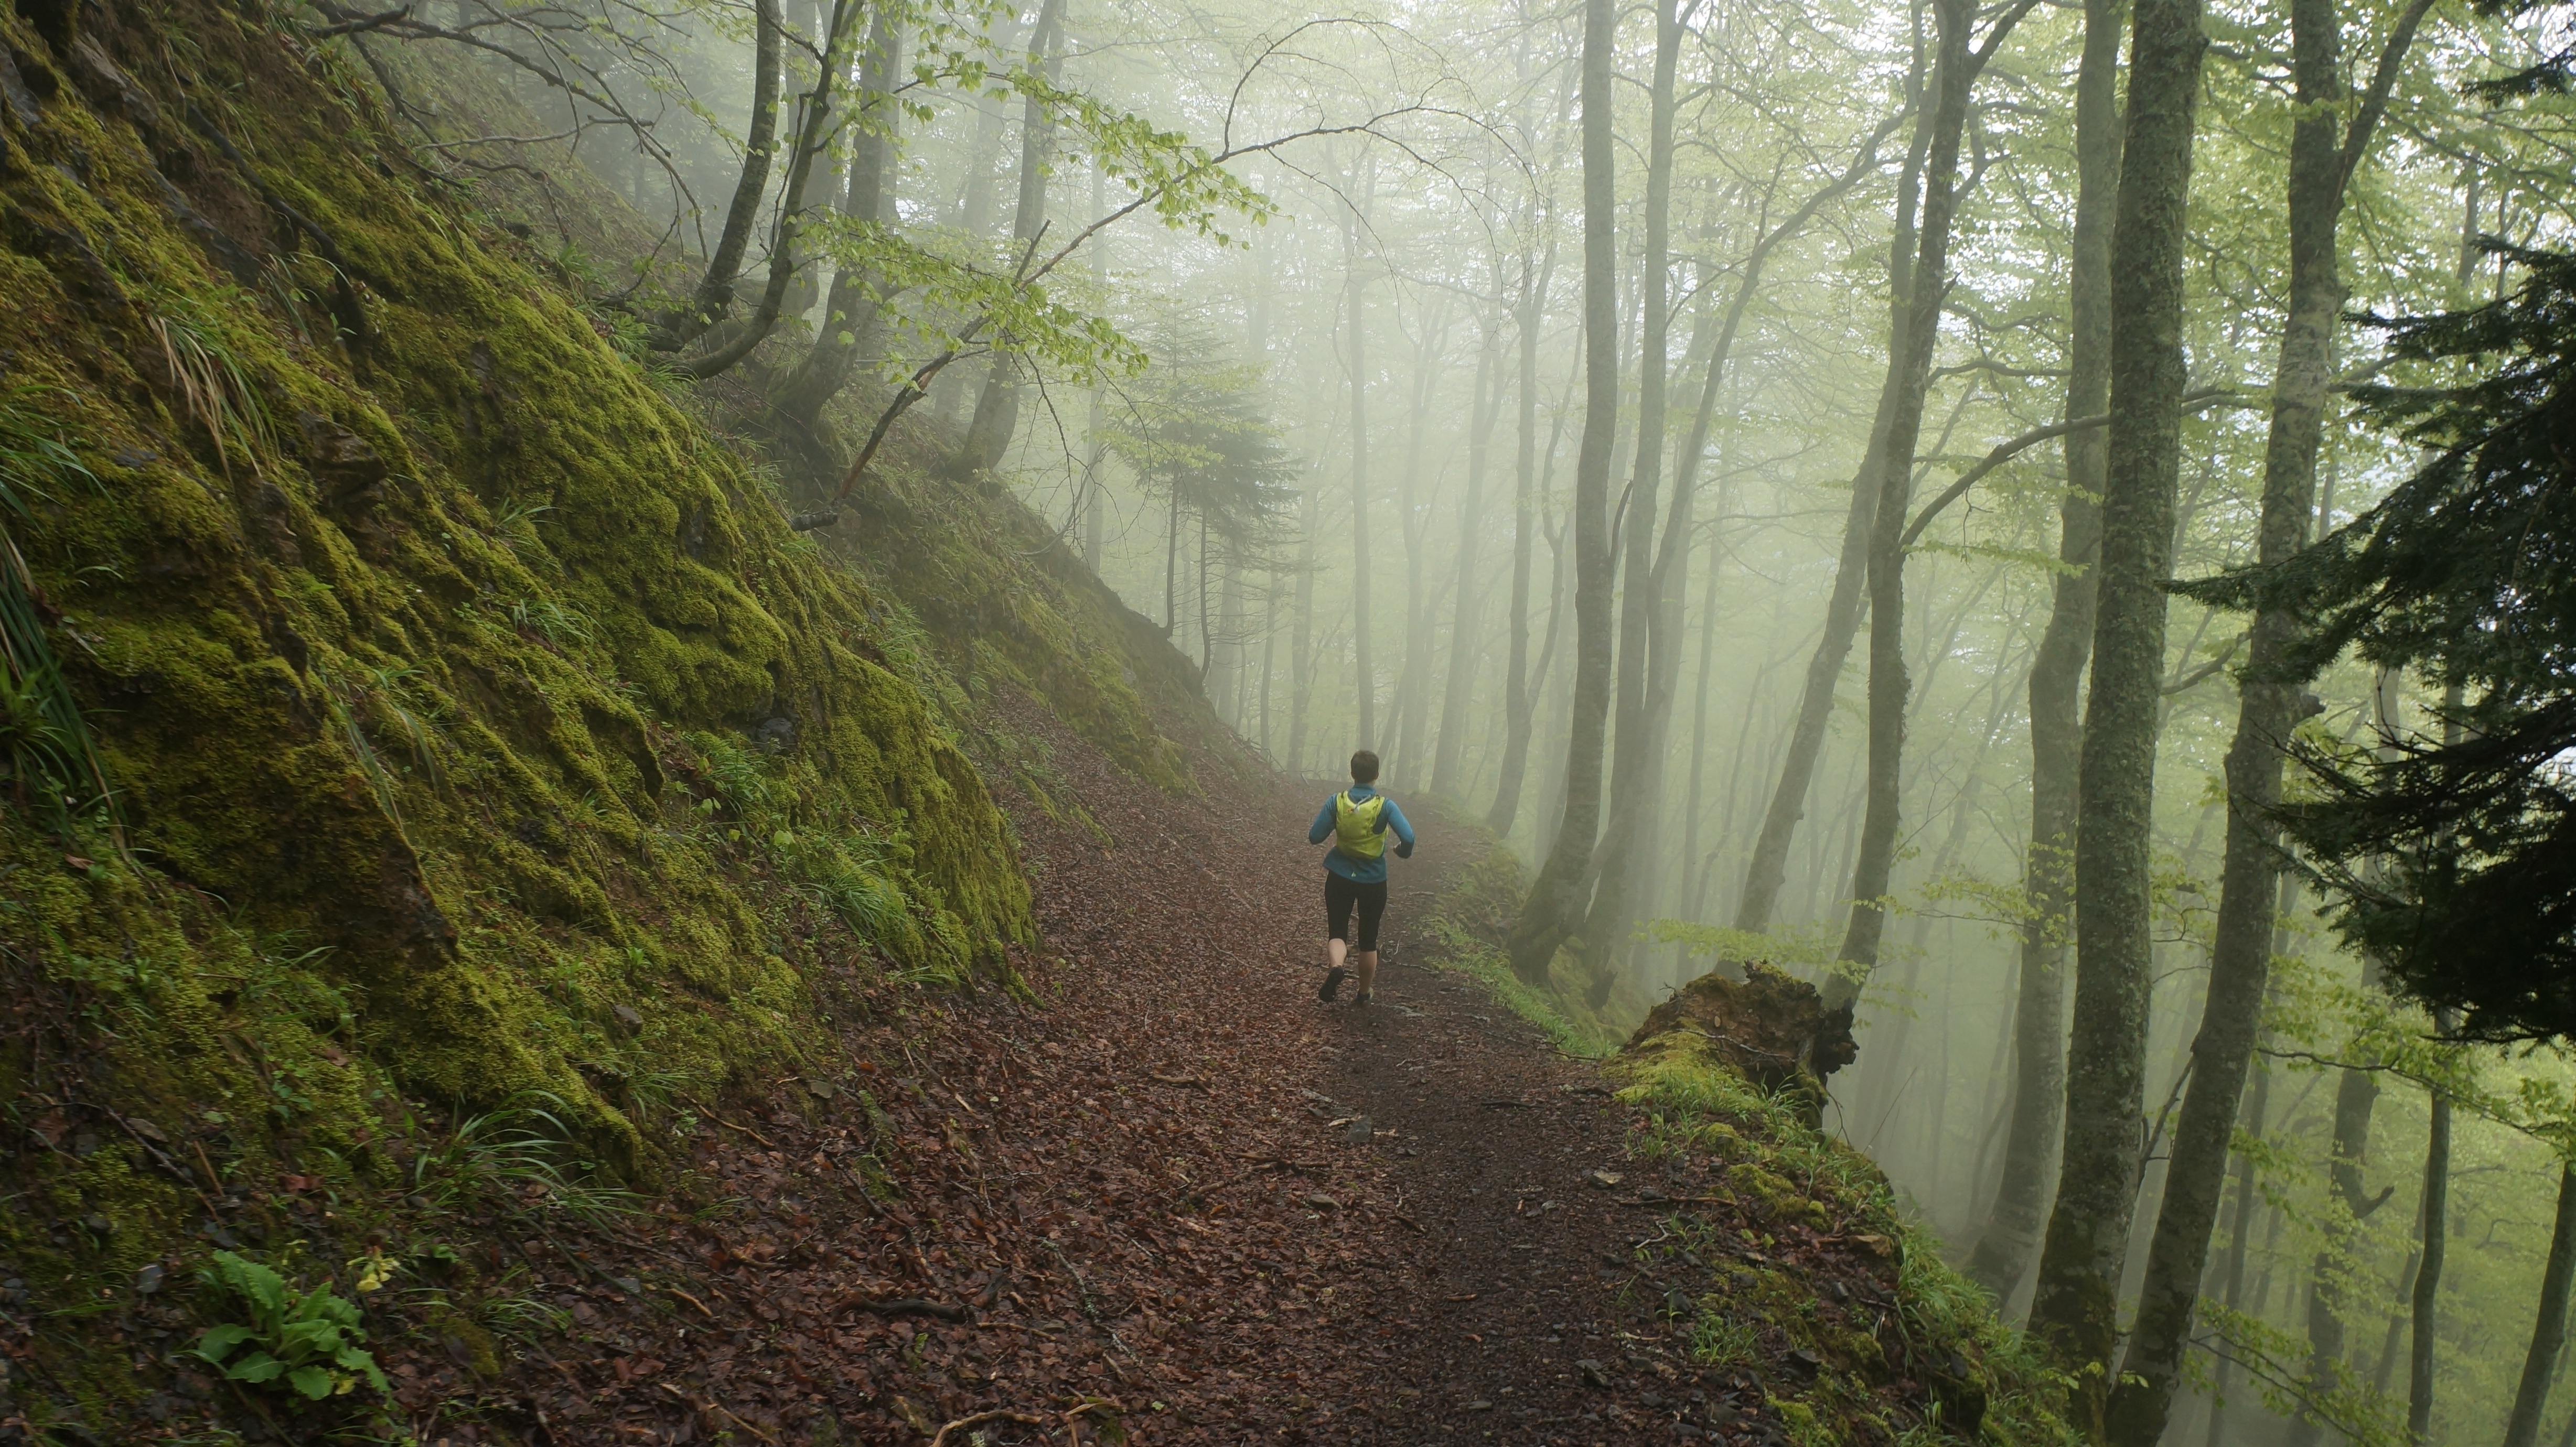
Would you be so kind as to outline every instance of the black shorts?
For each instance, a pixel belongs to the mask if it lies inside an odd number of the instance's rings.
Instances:
[[[1352,881],[1328,869],[1325,878],[1325,901],[1328,924],[1328,938],[1349,941],[1348,926],[1353,906],[1357,905],[1359,932],[1355,948],[1363,953],[1377,950],[1379,927],[1388,899],[1387,882],[1361,883]]]

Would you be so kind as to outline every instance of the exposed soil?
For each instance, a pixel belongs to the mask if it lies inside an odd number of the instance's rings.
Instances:
[[[1700,1372],[1635,1244],[1662,1231],[1622,1146],[1631,1122],[1589,1065],[1565,1057],[1466,978],[1428,967],[1416,927],[1446,860],[1442,821],[1421,809],[1422,852],[1401,864],[1387,931],[1394,956],[1370,1008],[1320,1004],[1320,858],[1303,833],[1323,790],[1265,784],[1257,796],[1180,802],[1125,778],[1031,707],[1010,722],[1054,747],[1054,778],[1009,800],[1037,877],[1047,952],[1024,962],[1042,1003],[871,985],[850,1037],[871,1062],[830,1082],[782,1081],[764,1112],[729,1114],[697,1137],[695,1196],[718,1207],[694,1223],[668,1206],[648,1231],[526,1244],[526,1256],[573,1324],[495,1380],[474,1374],[469,1342],[450,1340],[451,1360],[395,1360],[403,1399],[426,1442],[522,1439],[918,1443],[956,1422],[943,1447],[990,1427],[993,1442],[1097,1441],[1110,1410],[1136,1443],[1385,1442],[1639,1443],[1776,1437],[1749,1378]],[[874,1205],[855,1183],[878,1165],[895,1188]]]

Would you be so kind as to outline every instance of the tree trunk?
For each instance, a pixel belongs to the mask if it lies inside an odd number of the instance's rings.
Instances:
[[[775,219],[767,281],[755,314],[714,350],[674,362],[674,371],[702,380],[722,374],[746,358],[770,334],[782,312],[786,294],[799,267],[795,249],[814,161],[825,151],[838,128],[833,107],[848,60],[848,48],[862,7],[852,0],[835,0],[828,24],[815,85],[801,103],[802,121],[790,150],[788,170]]]
[[[822,410],[846,386],[857,363],[869,345],[877,308],[867,301],[864,269],[845,263],[838,266],[826,299],[824,322],[813,345],[770,399],[774,414],[786,424],[792,441],[825,461],[823,455],[838,453],[822,427]],[[894,216],[891,161],[900,114],[892,93],[901,69],[902,33],[885,8],[878,8],[861,68],[861,95],[857,106],[865,125],[854,145],[841,212],[851,219],[889,223]],[[837,473],[841,458],[827,459]]]
[[[1413,385],[1407,414],[1406,445],[1399,471],[1398,521],[1404,552],[1403,576],[1405,601],[1403,641],[1393,702],[1392,747],[1385,754],[1386,776],[1409,787],[1422,782],[1419,764],[1432,667],[1433,604],[1429,596],[1430,570],[1426,565],[1424,539],[1428,526],[1421,489],[1420,445],[1441,378],[1448,324],[1445,298],[1435,298],[1411,372]]]
[[[1167,497],[1167,528],[1162,627],[1163,636],[1177,645],[1178,564],[1183,506],[1178,484],[1175,480]]]
[[[2066,952],[2071,933],[2072,866],[2081,724],[2080,693],[2091,646],[2095,615],[2106,439],[2102,429],[2086,428],[2067,434],[2059,559],[2066,566],[2055,578],[2051,612],[2029,680],[2032,822],[2023,883],[2029,915],[2020,938],[2020,975],[2015,1008],[2013,1112],[1995,1205],[1966,1267],[1968,1275],[2007,1307],[2030,1272],[2046,1212],[2064,1105]],[[2118,69],[2125,0],[2087,0],[2076,95],[2077,197],[2070,257],[2070,333],[2067,420],[2103,414],[2109,395],[2111,224],[2121,162]]]
[[[1105,384],[1097,379],[1090,390],[1090,440],[1084,476],[1082,530],[1084,563],[1097,578],[1104,558],[1106,506],[1105,487],[1099,471],[1105,456],[1104,407]],[[1091,168],[1091,213],[1097,217],[1105,212],[1105,171],[1096,157]],[[1304,565],[1311,566],[1311,529],[1300,526],[1301,547],[1310,550]],[[1105,274],[1097,250],[1092,255],[1092,268],[1095,281]]]
[[[1938,56],[1933,67],[1935,98],[1924,170],[1919,249],[1908,286],[1906,317],[1891,330],[1901,343],[1890,357],[1890,379],[1896,384],[1887,412],[1868,547],[1871,626],[1865,807],[1853,868],[1853,904],[1838,957],[1853,968],[1835,970],[1821,991],[1830,1009],[1853,1003],[1878,957],[1899,821],[1902,754],[1908,687],[1903,649],[1903,540],[1945,284],[1959,149],[1976,77],[2018,18],[2010,9],[1997,19],[1986,40],[1972,50],[1970,40],[1977,9],[1972,0],[1934,0]]]
[[[2538,1432],[2558,1357],[2566,1337],[2571,1286],[2576,1280],[2576,1164],[2562,1165],[2552,1238],[2542,1280],[2537,1316],[2504,1438],[2502,1447],[2532,1447]]]
[[[1709,696],[1719,604],[1719,545],[1713,537],[1703,588],[1698,654],[1694,679],[1694,704],[1690,771],[1684,807],[1684,840],[1679,862],[1682,871],[1680,912],[1697,921],[1702,873],[1699,866],[1700,831],[1704,809],[1704,783],[1709,724]],[[1685,944],[1675,943],[1674,966],[1677,976],[1687,958]]]
[[[2127,1253],[2138,1172],[2152,954],[2151,857],[2155,720],[2162,682],[2185,366],[2181,334],[2186,213],[2204,36],[2199,0],[2137,0],[2113,253],[2110,414],[2094,667],[2082,744],[2076,852],[2077,980],[2059,1187],[2040,1262],[2032,1325],[2076,1377],[2072,1416],[2089,1438],[2100,1440],[2119,1328],[2117,1292]]]
[[[2410,1298],[2408,1438],[2429,1447],[2431,1418],[2435,1397],[2435,1359],[2439,1294],[2446,1256],[2452,1123],[2449,1099],[2439,1091],[2431,1093],[2429,1125],[2420,1202],[2419,1260]],[[2456,1029],[2456,1017],[2447,1011],[2436,1015],[2437,1031]]]
[[[1598,826],[1613,654],[1608,489],[1617,420],[1619,358],[1613,153],[1612,74],[1616,9],[1611,0],[1583,0],[1583,44],[1580,70],[1584,249],[1584,355],[1586,404],[1570,518],[1575,568],[1576,658],[1566,753],[1565,800],[1553,844],[1510,935],[1509,954],[1514,973],[1525,982],[1542,983],[1576,913]]]
[[[1308,765],[1307,743],[1309,710],[1314,669],[1312,639],[1317,534],[1321,523],[1319,491],[1311,485],[1301,493],[1299,545],[1290,666],[1292,671],[1288,748],[1284,766],[1292,776],[1303,777]]]
[[[1857,470],[1823,634],[1810,663],[1778,779],[1749,858],[1734,927],[1754,933],[1767,928],[1785,877],[1788,857],[1804,808],[1841,674],[1859,625],[1868,547],[1886,459],[1886,439],[1908,350],[1902,330],[1911,308],[1911,269],[1917,246],[1916,226],[1922,171],[1935,124],[1929,116],[1919,118],[1908,158],[1900,174],[1889,258],[1891,301],[1888,366],[1864,456]],[[1919,89],[1920,73],[1909,84]]]
[[[1628,603],[1646,606],[1643,697],[1635,729],[1623,714],[1619,768],[1614,774],[1610,821],[1602,845],[1597,890],[1584,929],[1593,990],[1607,991],[1606,954],[1629,935],[1635,910],[1632,903],[1634,859],[1656,834],[1671,715],[1678,689],[1685,626],[1684,605],[1697,473],[1709,439],[1732,348],[1771,253],[1801,230],[1824,206],[1876,170],[1877,148],[1909,112],[1900,110],[1862,142],[1849,166],[1756,240],[1744,259],[1737,286],[1716,326],[1701,366],[1702,388],[1690,434],[1676,455],[1669,512],[1649,571],[1638,575],[1638,554],[1648,522],[1642,515],[1632,522]],[[1661,436],[1661,346],[1650,340],[1647,354]],[[1651,506],[1651,487],[1632,489],[1631,508]],[[1638,476],[1648,473],[1641,454]]]
[[[2221,894],[2202,1026],[2193,1046],[2193,1072],[2171,1148],[2166,1184],[2140,1304],[2112,1405],[2113,1438],[2118,1447],[2153,1447],[2164,1429],[2193,1320],[2219,1188],[2268,977],[2280,870],[2278,807],[2287,743],[2302,710],[2297,687],[2277,678],[2283,658],[2299,636],[2296,617],[2278,609],[2259,612],[2252,625],[2236,734],[2226,761],[2229,812]],[[2258,546],[2260,564],[2278,567],[2303,548],[2315,505],[2318,453],[2345,293],[2339,270],[2338,231],[2347,180],[2369,139],[2375,114],[2367,109],[2342,134],[2341,19],[2334,0],[2292,0],[2293,68],[2301,105],[2292,140],[2287,205],[2291,266],[2288,307],[2275,370]],[[2391,41],[2390,63],[2402,56],[2410,30],[2402,25]]]
[[[1482,512],[1483,491],[1493,425],[1503,387],[1496,358],[1499,318],[1487,326],[1480,353],[1468,439],[1467,476],[1456,568],[1455,605],[1438,738],[1430,782],[1433,793],[1453,799],[1462,797],[1459,774],[1466,738],[1474,726],[1472,700],[1483,596],[1476,570],[1478,546],[1486,521]]]
[[[966,166],[963,187],[959,195],[956,223],[980,248],[993,223],[995,161],[1000,149],[1004,122],[1002,112],[985,103],[978,88],[969,88],[961,98],[972,102],[976,115],[976,127]],[[1007,6],[997,15],[998,29],[989,36],[995,56],[1006,54],[1018,46],[1021,10]]]
[[[751,233],[756,222],[774,160],[783,27],[778,0],[756,0],[754,94],[745,137],[744,161],[716,249],[687,307],[663,318],[655,349],[676,352],[720,322],[732,304]]]
[[[2256,1202],[2256,1166],[2252,1155],[2238,1154],[2228,1249],[2221,1271],[2221,1303],[2232,1312],[2240,1309],[2244,1301],[2244,1278]],[[2233,1373],[2233,1361],[2222,1354],[2215,1360],[2205,1447],[2222,1447],[2227,1408],[2225,1398]],[[2243,1129],[2249,1139],[2261,1142],[2267,1123],[2271,1075],[2268,1070],[2255,1074],[2241,1112]],[[2286,953],[2289,943],[2287,921],[2297,906],[2301,884],[2300,876],[2288,874],[2281,878],[2271,939],[2274,955]]]
[[[1641,352],[1634,464],[1624,508],[1624,586],[1618,628],[1616,671],[1616,751],[1611,770],[1609,823],[1598,843],[1595,891],[1588,916],[1581,924],[1588,998],[1596,1010],[1606,1001],[1614,978],[1613,954],[1623,930],[1632,852],[1640,832],[1639,783],[1656,749],[1646,714],[1648,651],[1658,602],[1653,571],[1656,503],[1665,449],[1669,335],[1669,231],[1676,72],[1685,19],[1681,0],[1657,0],[1641,271]],[[1568,910],[1582,912],[1585,901],[1579,887],[1568,896]],[[1577,928],[1570,913],[1565,928]]]
[[[1528,668],[1531,590],[1537,514],[1542,501],[1538,495],[1536,443],[1538,341],[1555,254],[1552,239],[1533,283],[1525,267],[1516,327],[1519,350],[1518,421],[1514,523],[1514,545],[1509,654],[1505,694],[1506,736],[1496,796],[1485,822],[1499,836],[1508,836],[1517,820],[1531,738],[1531,727],[1538,691]]]
[[[996,347],[954,469],[960,477],[986,472],[1000,463],[1015,433],[1022,368],[1018,356]],[[1022,124],[1022,142],[1012,236],[1014,266],[1035,245],[1045,225],[1046,178],[1053,154],[1054,130],[1050,113],[1039,95],[1025,97]],[[1062,66],[1062,20],[1064,0],[1045,0],[1030,35],[1026,64],[1053,85]]]
[[[1357,748],[1377,748],[1375,680],[1370,644],[1371,616],[1368,511],[1368,434],[1366,408],[1365,281],[1359,271],[1357,217],[1345,217],[1345,238],[1351,366],[1351,468],[1353,509],[1352,596],[1358,717]]]

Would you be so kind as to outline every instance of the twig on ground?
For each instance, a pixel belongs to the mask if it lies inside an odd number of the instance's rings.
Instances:
[[[1033,1415],[996,1409],[953,1420],[941,1427],[932,1440],[931,1447],[946,1447],[951,1433],[998,1421],[1042,1427],[1047,1425],[1046,1419]]]
[[[756,1131],[744,1126],[736,1125],[710,1113],[707,1118],[722,1126],[748,1136],[770,1149],[779,1149],[775,1145]]]

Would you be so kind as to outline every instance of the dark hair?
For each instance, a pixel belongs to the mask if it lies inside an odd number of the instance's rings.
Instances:
[[[1374,782],[1379,773],[1380,761],[1377,754],[1372,751],[1363,749],[1355,752],[1350,759],[1350,774],[1355,783],[1366,784]]]

